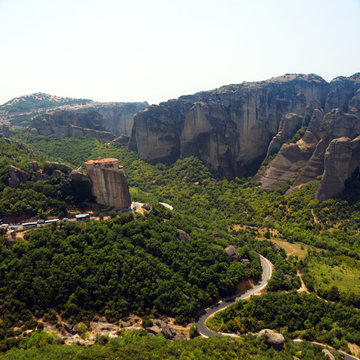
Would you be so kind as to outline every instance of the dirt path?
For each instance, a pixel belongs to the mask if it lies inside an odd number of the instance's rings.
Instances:
[[[296,291],[300,293],[301,292],[303,292],[310,293],[310,292],[307,288],[303,280],[300,272],[298,270],[297,272],[297,276],[300,278],[301,282],[301,287]]]

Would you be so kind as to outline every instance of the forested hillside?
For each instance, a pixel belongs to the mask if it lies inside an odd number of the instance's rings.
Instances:
[[[81,180],[72,180],[65,183],[58,177],[50,177],[52,171],[56,169],[56,165],[46,162],[51,158],[33,151],[17,143],[0,138],[0,190],[1,194],[0,199],[0,218],[12,221],[19,219],[24,219],[34,216],[42,218],[48,216],[57,216],[64,217],[68,209],[73,208],[90,206],[83,201],[88,200],[92,200],[88,185]],[[12,166],[15,173],[24,174],[26,181],[20,182],[17,187],[9,186],[9,181],[10,175],[9,171]],[[42,178],[37,177],[36,171],[32,168],[30,164],[36,162],[44,171]]]
[[[322,341],[350,351],[347,343],[358,343],[356,322],[360,300],[359,287],[353,285],[358,276],[358,262],[360,258],[359,229],[360,210],[357,191],[357,177],[348,182],[346,191],[336,198],[322,202],[313,199],[318,183],[307,185],[288,195],[284,195],[291,182],[276,191],[266,192],[245,178],[229,181],[214,174],[196,157],[180,159],[170,166],[159,164],[152,165],[139,159],[136,154],[120,146],[85,137],[56,140],[52,137],[40,137],[18,132],[15,139],[27,144],[32,150],[42,152],[45,158],[56,159],[78,167],[91,157],[116,157],[124,168],[133,201],[149,203],[153,209],[140,215],[121,215],[105,221],[82,224],[69,224],[33,231],[27,234],[24,241],[10,248],[2,244],[2,267],[0,272],[3,297],[2,316],[5,325],[2,334],[2,349],[6,350],[22,341],[15,334],[24,334],[26,329],[39,327],[44,318],[53,318],[54,314],[71,323],[88,322],[99,314],[105,315],[108,321],[117,321],[131,313],[146,317],[173,316],[181,323],[192,321],[201,309],[214,302],[220,297],[233,293],[239,281],[249,278],[258,279],[261,271],[257,253],[263,254],[274,264],[274,272],[268,286],[269,293],[249,302],[246,315],[252,321],[243,321],[243,313],[228,310],[221,324],[222,312],[215,319],[221,319],[214,326],[225,331],[238,331],[243,334],[269,326],[291,337],[301,336],[305,339]],[[308,311],[310,301],[315,310],[322,309],[317,318],[309,317],[305,325],[294,318],[291,323],[293,309]],[[229,245],[236,245],[240,257],[252,260],[250,268],[228,257],[224,249]],[[300,274],[310,290],[331,302],[326,303],[312,295],[283,294],[283,291],[295,291],[301,287]],[[276,304],[271,312],[274,322],[261,317],[270,303]],[[237,358],[251,354],[260,359],[270,355],[253,353],[248,348],[243,355],[236,353]],[[186,243],[179,239],[179,229],[190,235],[191,241]],[[159,200],[171,204],[175,209],[171,212],[158,205]],[[292,359],[288,353],[281,352],[271,358]],[[101,347],[87,350],[105,352],[111,359],[110,349]],[[317,358],[319,354],[297,356],[301,359]],[[147,338],[143,346],[152,348],[153,341]],[[342,322],[337,318],[338,314],[347,314]],[[7,187],[3,187],[2,198],[6,197]],[[35,188],[35,184],[29,183],[29,189]],[[26,321],[21,326],[19,316]]]
[[[240,339],[222,338],[213,338],[207,339],[199,338],[187,341],[170,341],[161,337],[150,338],[139,333],[128,332],[121,337],[110,341],[105,345],[96,345],[91,347],[77,346],[45,345],[46,342],[54,342],[54,339],[44,334],[27,339],[21,345],[22,349],[10,352],[2,358],[0,354],[0,359],[9,360],[28,360],[32,359],[41,360],[45,359],[60,360],[83,360],[104,359],[115,360],[119,359],[126,360],[151,360],[155,359],[182,360],[194,359],[198,360],[293,360],[295,356],[302,360],[323,360],[324,356],[320,348],[306,343],[295,345],[287,342],[285,349],[280,352],[270,349],[260,340],[253,336],[247,336]],[[337,360],[343,357],[335,353],[333,357]],[[42,340],[44,344],[39,349],[39,344]]]

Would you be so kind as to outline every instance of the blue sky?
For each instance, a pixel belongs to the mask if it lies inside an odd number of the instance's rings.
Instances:
[[[0,0],[0,105],[14,97],[40,91],[61,96],[89,98],[100,101],[147,101],[154,103],[203,90],[207,90],[231,83],[261,80],[287,73],[315,73],[329,80],[340,75],[348,76],[360,71],[360,0],[185,0],[60,0]]]

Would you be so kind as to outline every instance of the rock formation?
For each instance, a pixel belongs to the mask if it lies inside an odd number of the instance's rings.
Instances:
[[[281,350],[284,346],[285,340],[283,335],[273,330],[268,329],[264,329],[259,332],[258,336],[264,339],[264,341],[267,345],[272,347],[276,350]]]
[[[170,100],[157,106],[151,106],[136,115],[129,148],[138,152],[141,158],[152,161],[173,162],[179,158],[193,155],[197,156],[218,173],[229,178],[247,175],[253,170],[258,171],[253,180],[261,183],[261,187],[268,190],[277,188],[292,180],[290,191],[323,176],[317,197],[322,200],[334,195],[343,190],[345,181],[360,164],[357,157],[357,143],[354,139],[360,135],[360,72],[349,77],[338,77],[328,83],[317,75],[289,74],[259,82],[225,86],[214,90],[181,97],[176,100]],[[347,137],[352,143],[346,147],[342,137]],[[257,170],[258,164],[265,157],[264,167]],[[293,136],[301,127],[302,131]],[[340,140],[332,145],[334,139]],[[344,160],[348,163],[340,166]]]
[[[128,209],[131,205],[131,201],[128,187],[122,167],[118,165],[118,160],[114,158],[103,159],[99,158],[96,160],[90,160],[85,163],[87,173],[92,185],[92,193],[96,198],[97,203],[112,206],[117,209]]]
[[[203,92],[162,103],[157,106],[151,106],[135,116],[132,136],[130,140],[130,149],[136,150],[141,158],[153,161],[173,162],[180,157],[196,155],[214,170],[230,178],[246,174],[254,162],[266,154],[271,139],[280,132],[280,123],[283,131],[287,135],[292,133],[298,125],[299,118],[309,117],[315,107],[324,106],[329,84],[320,77],[313,74],[307,75],[286,75],[266,81],[225,86],[215,90]],[[285,120],[281,121],[283,117],[287,119],[293,119],[292,124],[287,125]]]
[[[25,171],[18,168],[12,165],[10,165],[9,170],[9,176],[8,183],[10,187],[17,188],[20,184],[30,180],[31,176],[30,174]]]
[[[318,108],[313,111],[308,127],[303,137],[295,143],[283,144],[277,156],[265,167],[259,170],[253,180],[261,183],[262,189],[271,190],[280,187],[292,178],[295,180],[288,192],[293,191],[304,184],[316,180],[321,176],[321,182],[316,197],[320,200],[325,200],[343,191],[345,182],[360,165],[359,145],[360,125],[360,100],[360,74],[356,74],[348,78],[341,77],[334,79],[330,84],[329,92],[324,106],[325,110]]]
[[[228,256],[235,260],[240,261],[241,261],[241,257],[239,253],[237,252],[237,248],[235,246],[231,245],[229,245],[229,246],[225,248],[225,251]]]
[[[100,139],[113,140],[116,136],[105,129],[102,116],[97,111],[91,111],[86,113],[70,111],[55,111],[57,112],[37,116],[32,120],[28,130],[35,135],[55,135],[56,138],[60,139],[66,137],[74,137],[87,135],[88,136],[95,137]]]
[[[138,112],[144,109],[150,105],[146,102],[131,102],[127,103],[96,103],[94,106],[94,110],[100,114],[103,118],[103,122],[104,128],[119,137],[122,135],[130,136],[131,134],[134,121],[134,115]]]
[[[178,229],[178,238],[182,241],[186,243],[190,243],[191,241],[191,236],[187,233],[184,231],[180,229]]]

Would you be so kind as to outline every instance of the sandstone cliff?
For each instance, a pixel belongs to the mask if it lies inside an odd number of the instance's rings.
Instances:
[[[103,118],[97,111],[91,111],[86,113],[69,111],[55,111],[57,112],[37,116],[33,119],[28,129],[33,135],[54,135],[58,138],[83,136],[85,135],[110,140],[114,139],[115,137],[111,132],[105,131]]]
[[[85,135],[107,140],[112,140],[118,136],[130,136],[133,125],[133,120],[135,113],[143,109],[148,105],[146,102],[142,103],[94,103],[92,102],[73,110],[61,110],[35,116],[29,125],[28,130],[35,135],[50,135],[54,134],[56,138],[73,137],[81,136]]]
[[[261,183],[262,188],[269,190],[277,188],[292,180],[291,192],[304,184],[322,177],[317,197],[323,200],[343,191],[344,182],[360,164],[358,157],[357,138],[360,134],[360,72],[349,77],[338,77],[328,83],[317,75],[289,74],[265,81],[225,86],[214,90],[181,97],[146,109],[136,115],[129,147],[137,152],[143,159],[170,163],[181,157],[196,155],[214,170],[230,178],[247,175],[259,159],[265,158],[265,165],[257,173],[253,180]],[[303,133],[296,133],[300,127]]]
[[[253,180],[261,183],[262,188],[269,190],[274,189],[284,184],[292,178],[296,178],[288,192],[290,192],[307,183],[321,177],[321,182],[316,196],[319,200],[324,200],[341,192],[344,188],[344,182],[360,165],[360,158],[358,152],[360,129],[360,74],[356,74],[348,78],[340,77],[335,79],[330,83],[329,90],[323,111],[320,107],[314,110],[308,127],[303,137],[295,143],[282,145],[278,154],[265,168],[260,169]]]
[[[121,136],[124,135],[129,136],[131,135],[134,119],[134,115],[138,112],[146,108],[149,104],[146,102],[131,102],[127,103],[95,103],[93,107],[95,111],[99,113],[103,118],[103,125],[106,130],[111,132],[117,136]]]
[[[130,149],[136,150],[141,158],[153,161],[173,162],[180,157],[196,155],[206,163],[214,170],[230,178],[237,176],[245,175],[254,162],[266,154],[269,144],[273,137],[279,133],[281,122],[283,131],[287,136],[293,132],[298,124],[300,118],[309,117],[315,107],[324,107],[327,94],[329,90],[329,84],[320,77],[313,74],[307,75],[298,74],[282,76],[259,82],[225,86],[215,90],[203,92],[162,103],[158,106],[152,106],[137,114],[134,120],[134,125],[130,142]],[[292,118],[294,124],[289,126],[281,119]]]
[[[96,198],[96,202],[100,204],[112,206],[118,209],[128,209],[131,205],[131,201],[128,187],[125,176],[123,172],[122,167],[118,165],[118,160],[114,158],[100,159],[96,160],[90,160],[85,163],[87,173],[92,185],[92,193]]]

